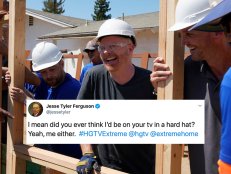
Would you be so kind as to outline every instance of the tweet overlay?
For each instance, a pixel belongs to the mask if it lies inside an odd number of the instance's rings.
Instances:
[[[27,100],[26,133],[26,143],[29,144],[204,144],[204,100],[35,100]]]

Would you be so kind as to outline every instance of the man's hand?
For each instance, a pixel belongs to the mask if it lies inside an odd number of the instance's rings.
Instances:
[[[169,66],[166,64],[164,62],[163,58],[159,57],[157,57],[153,62],[153,71],[150,76],[150,80],[152,84],[156,91],[158,82],[165,81],[169,78],[170,75],[172,75],[172,71],[171,73]]]
[[[26,95],[22,89],[16,87],[12,87],[10,90],[10,95],[12,98],[12,99],[21,103],[24,103],[26,99]]]
[[[95,157],[94,153],[85,153],[77,164],[76,170],[78,174],[91,174],[93,171],[94,169],[96,172],[100,172],[101,171],[100,167],[97,162],[96,159],[96,155]]]

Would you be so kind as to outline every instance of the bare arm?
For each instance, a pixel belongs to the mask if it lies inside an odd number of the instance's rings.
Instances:
[[[82,154],[89,153],[94,153],[93,150],[92,146],[90,145],[92,144],[80,144],[82,152]]]
[[[19,88],[15,87],[11,87],[9,91],[9,93],[13,100],[17,101],[21,103],[23,103],[27,100],[25,99],[33,99],[33,97],[27,90],[23,90]]]

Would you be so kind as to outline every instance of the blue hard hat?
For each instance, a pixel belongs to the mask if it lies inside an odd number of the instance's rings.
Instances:
[[[216,20],[220,19],[224,16],[230,13],[231,13],[231,0],[224,0],[222,1],[216,6],[212,9],[211,10],[208,15],[195,25],[191,28],[190,27],[189,32],[190,30],[194,30],[194,29],[196,30],[202,28],[203,28],[202,30],[207,31],[211,31],[213,30],[209,27],[206,27],[206,25],[208,25]]]

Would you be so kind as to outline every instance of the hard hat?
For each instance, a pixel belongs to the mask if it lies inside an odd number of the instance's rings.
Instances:
[[[38,71],[55,65],[60,61],[62,57],[62,53],[59,50],[57,46],[52,43],[48,42],[44,41],[46,42],[41,42],[37,44],[36,45],[33,49],[32,52],[32,67],[33,71]]]
[[[175,15],[175,23],[171,28],[170,26],[169,31],[175,31],[183,29],[191,26],[197,23],[201,20],[208,14],[209,10],[217,4],[220,0],[179,0],[176,6]]]
[[[118,19],[108,19],[103,23],[99,29],[98,34],[96,38],[98,40],[103,37],[105,36],[116,35],[122,36],[126,36],[131,38],[134,45],[136,45],[135,33],[134,32],[132,27],[126,22],[122,20]]]
[[[220,3],[210,11],[208,15],[202,20],[191,28],[189,29],[191,30],[201,28],[205,29],[202,31],[210,31],[210,27],[206,27],[206,25],[208,25],[212,22],[218,19],[220,19],[226,15],[230,13],[231,13],[231,1],[229,0],[224,0]]]
[[[88,52],[88,51],[97,49],[98,45],[98,44],[94,38],[93,40],[89,41],[86,46],[86,48],[82,51],[87,52]]]

